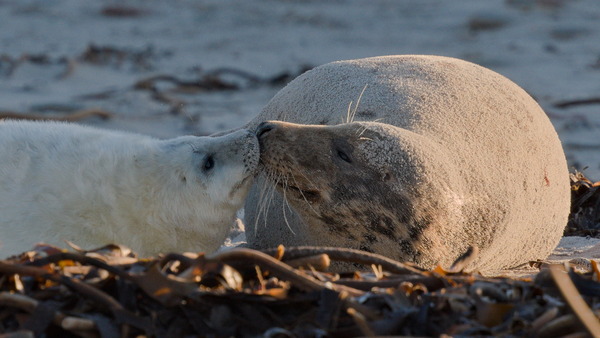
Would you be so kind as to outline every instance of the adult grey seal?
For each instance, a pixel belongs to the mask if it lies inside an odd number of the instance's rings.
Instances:
[[[490,70],[462,60],[437,56],[388,56],[328,63],[300,76],[279,92],[247,127],[257,129],[266,179],[258,179],[246,205],[247,238],[251,247],[272,247],[279,244],[339,246],[366,250],[429,268],[437,264],[448,266],[471,247],[479,248],[477,259],[468,266],[483,271],[510,267],[532,260],[545,258],[558,243],[567,220],[570,198],[567,165],[557,133],[541,108],[524,90],[506,78]]]
[[[0,255],[5,256],[26,250],[39,241],[60,245],[69,240],[85,248],[112,243],[125,244],[144,256],[169,251],[213,251],[223,243],[252,183],[259,158],[258,143],[255,134],[244,129],[222,137],[202,137],[186,136],[165,140],[129,133],[103,130],[71,124],[51,122],[27,122],[8,121],[0,123]]]

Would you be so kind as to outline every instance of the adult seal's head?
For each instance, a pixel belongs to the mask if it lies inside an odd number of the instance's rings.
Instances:
[[[282,243],[286,245],[338,245],[369,250],[397,259],[410,260],[424,267],[440,264],[448,266],[470,247],[479,247],[479,254],[470,267],[485,270],[499,269],[546,257],[561,237],[569,211],[570,199],[567,166],[559,139],[547,116],[528,94],[512,82],[498,74],[469,62],[439,56],[391,56],[335,62],[318,67],[297,78],[277,94],[247,128],[257,130],[261,144],[261,158],[266,179],[259,179],[246,204],[246,221],[249,244],[254,247],[271,247]]]
[[[438,237],[440,233],[453,231],[448,225],[461,223],[461,180],[436,144],[409,131],[376,122],[358,122],[331,126],[302,125],[270,120],[258,126],[257,133],[261,147],[261,158],[266,176],[277,188],[289,204],[310,227],[310,238],[328,238],[328,244],[343,247],[357,247],[365,251],[393,253],[394,258],[424,264],[435,264],[456,251],[467,250],[468,243]],[[418,151],[420,156],[412,156]],[[421,255],[428,250],[429,254]]]
[[[121,243],[144,255],[170,251],[213,251],[222,244],[229,231],[237,210],[241,207],[253,180],[259,159],[258,141],[254,133],[244,130],[220,137],[203,137],[185,136],[168,140],[160,140],[140,135],[102,130],[70,124],[29,122],[5,122],[0,125],[0,254],[5,256],[27,249],[39,241],[62,245],[66,239],[86,248],[112,243]]]

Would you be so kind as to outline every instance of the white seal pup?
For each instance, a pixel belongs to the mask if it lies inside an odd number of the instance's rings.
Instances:
[[[564,153],[556,132],[542,109],[525,91],[506,78],[490,70],[462,60],[436,56],[389,56],[336,62],[320,66],[300,76],[279,92],[246,128],[257,128],[261,148],[261,160],[268,180],[260,179],[250,195],[245,209],[248,242],[251,247],[272,247],[278,244],[342,246],[376,252],[395,259],[413,262],[428,269],[439,263],[447,267],[470,247],[477,247],[480,253],[469,267],[484,271],[511,267],[532,260],[545,258],[558,243],[567,221],[570,202],[568,172]],[[361,101],[348,108],[348,103],[355,102],[362,91]]]
[[[39,241],[62,246],[67,239],[87,249],[110,243],[125,244],[143,256],[172,251],[214,251],[223,243],[252,183],[259,157],[258,143],[254,133],[244,130],[220,137],[204,137],[186,136],[165,140],[130,133],[102,130],[68,123],[0,121],[0,256],[20,253]]]

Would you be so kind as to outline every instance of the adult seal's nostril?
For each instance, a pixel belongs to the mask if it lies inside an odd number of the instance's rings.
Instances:
[[[256,130],[256,134],[259,139],[261,136],[275,128],[275,125],[269,122],[263,122],[259,124]]]

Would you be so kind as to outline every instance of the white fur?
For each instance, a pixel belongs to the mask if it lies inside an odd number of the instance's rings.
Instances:
[[[258,161],[258,146],[254,135],[244,130],[218,138],[185,136],[169,140],[160,140],[140,135],[102,130],[71,124],[9,121],[0,123],[0,256],[19,253],[40,241],[60,245],[69,240],[85,248],[112,243],[124,244],[144,255],[174,250],[209,251],[217,249],[223,242],[238,210],[243,202]],[[214,155],[214,168],[205,172],[202,168],[207,155]]]

